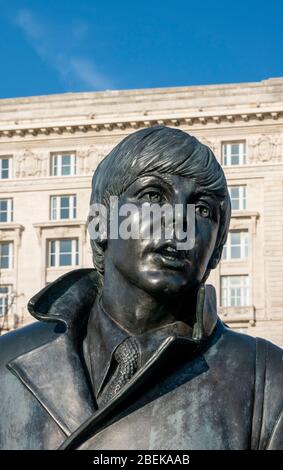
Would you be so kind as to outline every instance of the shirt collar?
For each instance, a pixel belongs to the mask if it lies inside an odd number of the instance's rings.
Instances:
[[[97,298],[92,308],[90,313],[86,337],[83,344],[83,349],[85,361],[89,372],[96,397],[99,395],[110,368],[112,357],[116,349],[121,342],[131,335],[114,321],[105,311],[102,307],[100,299]],[[198,297],[196,317],[196,322],[193,328],[180,321],[175,322],[137,336],[140,345],[141,357],[141,365],[145,365],[144,364],[169,336],[179,337],[189,339],[198,343],[202,342],[211,335],[217,322],[216,299],[215,290],[213,286],[209,285],[204,285],[199,293]]]
[[[83,344],[83,350],[85,361],[87,365],[96,397],[98,395],[109,369],[113,353],[119,344],[130,335],[114,322],[108,314],[102,309],[100,299],[97,298],[91,310],[88,323],[87,334]]]

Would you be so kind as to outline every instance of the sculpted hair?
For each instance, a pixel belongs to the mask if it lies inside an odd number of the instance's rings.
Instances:
[[[120,196],[138,178],[152,173],[177,175],[191,178],[197,182],[205,192],[214,194],[220,201],[220,218],[219,229],[215,249],[219,252],[214,265],[210,266],[205,278],[207,278],[211,269],[216,266],[221,256],[223,246],[227,238],[231,212],[231,204],[224,172],[210,148],[200,142],[196,138],[181,130],[159,125],[134,132],[126,137],[102,160],[95,170],[92,181],[92,190],[90,204],[97,203],[103,204],[109,207],[110,196]],[[104,247],[96,240],[91,240],[94,267],[102,277],[101,281],[103,284],[104,260]]]

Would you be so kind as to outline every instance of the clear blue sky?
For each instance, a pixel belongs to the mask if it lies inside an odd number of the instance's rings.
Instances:
[[[26,0],[0,0],[0,98],[79,91],[157,87],[253,81],[274,77],[283,76],[283,0],[202,0],[150,0],[129,1],[117,0]]]

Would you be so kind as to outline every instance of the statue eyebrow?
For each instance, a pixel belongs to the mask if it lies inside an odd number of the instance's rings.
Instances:
[[[220,204],[221,200],[221,198],[217,196],[214,192],[211,191],[206,189],[207,188],[195,188],[197,189],[193,192],[193,196],[200,197],[207,197],[212,199],[218,203]]]

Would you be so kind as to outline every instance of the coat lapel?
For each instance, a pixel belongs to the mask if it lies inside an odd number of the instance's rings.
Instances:
[[[70,436],[66,440],[60,447],[60,450],[64,450],[77,448],[91,436],[95,434],[103,427],[107,426],[112,417],[120,411],[129,396],[152,374],[159,363],[161,357],[164,359],[165,352],[169,350],[175,339],[174,337],[169,337],[164,341],[160,347],[147,362],[143,367],[138,370],[138,371],[121,391],[111,400],[104,406],[100,408],[91,416]]]
[[[95,411],[95,405],[86,379],[86,375],[81,363],[79,356],[73,351],[67,336],[63,335],[54,341],[46,344],[27,353],[11,361],[7,366],[10,371],[23,383],[67,436],[76,429]]]
[[[7,368],[14,374],[33,395],[62,430],[68,436],[93,414],[96,408],[96,404],[89,385],[88,373],[80,356],[80,338],[87,320],[89,311],[96,295],[97,288],[95,271],[90,269],[80,269],[68,273],[46,287],[30,300],[28,305],[29,311],[36,319],[49,322],[63,323],[65,330],[58,338],[21,355],[7,364]]]

